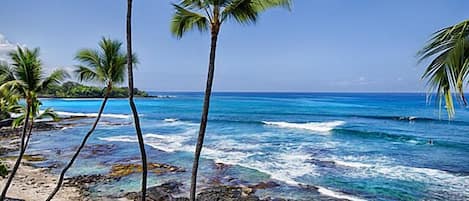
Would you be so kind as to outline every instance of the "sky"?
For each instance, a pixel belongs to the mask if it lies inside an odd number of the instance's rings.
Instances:
[[[218,44],[214,86],[214,91],[335,92],[410,92],[425,91],[425,82],[419,78],[426,66],[417,63],[416,53],[425,43],[433,32],[469,18],[469,0],[399,0],[387,1],[365,0],[296,0],[291,11],[280,9],[270,10],[261,15],[258,23],[254,25],[241,25],[231,22],[223,24]],[[125,41],[126,0],[66,0],[1,0],[0,5],[0,59],[5,59],[6,53],[17,45],[41,48],[41,58],[47,70],[58,68],[72,69],[78,63],[72,59],[78,50],[85,48],[97,48],[97,43],[103,36]],[[133,47],[139,58],[140,62],[135,72],[135,86],[141,89],[160,91],[201,91],[205,88],[210,42],[208,33],[190,32],[181,39],[174,38],[169,31],[173,11],[170,0],[134,0],[133,21]]]

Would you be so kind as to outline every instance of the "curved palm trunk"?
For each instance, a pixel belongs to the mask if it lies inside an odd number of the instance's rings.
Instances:
[[[5,200],[6,194],[17,171],[20,165],[20,163],[25,152],[25,140],[26,134],[28,127],[29,118],[30,112],[30,104],[28,100],[26,114],[26,118],[23,127],[23,131],[22,131],[20,148],[19,155],[10,174],[8,179],[2,191],[0,198],[1,201]]]
[[[132,49],[131,23],[132,9],[132,0],[128,0],[127,15],[126,21],[127,47],[127,55],[128,77],[129,103],[130,107],[132,111],[136,133],[138,140],[139,147],[141,155],[142,164],[142,168],[141,199],[143,201],[145,201],[146,197],[147,175],[147,160],[145,148],[144,141],[142,133],[137,109],[133,99],[134,95],[133,73]]]
[[[204,99],[203,109],[201,119],[197,142],[195,151],[195,155],[193,164],[191,180],[190,197],[190,201],[196,201],[196,192],[197,174],[200,156],[203,145],[204,138],[208,119],[209,107],[211,94],[214,75],[215,65],[215,61],[216,49],[218,34],[218,27],[215,27],[211,34],[211,45],[209,66]]]
[[[77,150],[69,162],[62,171],[59,178],[58,182],[52,193],[50,194],[46,200],[46,201],[50,201],[55,195],[58,192],[62,185],[65,175],[68,170],[73,164],[79,155],[81,151],[84,147],[88,139],[94,131],[95,130],[103,112],[108,99],[112,88],[111,85],[108,85],[106,92],[97,117],[91,128],[85,136]]]
[[[31,125],[30,123],[28,135],[26,141],[24,145],[24,150],[26,150],[29,144],[29,143],[31,136],[34,123],[34,119],[32,117],[31,121]]]

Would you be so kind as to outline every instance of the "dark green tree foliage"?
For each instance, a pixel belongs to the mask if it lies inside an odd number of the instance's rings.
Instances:
[[[79,83],[68,81],[70,82],[66,82],[60,86],[54,86],[49,88],[39,96],[43,97],[50,97],[73,98],[102,98],[105,88],[99,88],[101,87],[83,85]],[[111,90],[110,95],[111,98],[124,98],[128,97],[128,87],[116,87]],[[134,92],[135,96],[145,97],[150,96],[145,91],[141,91],[136,88],[135,87]]]

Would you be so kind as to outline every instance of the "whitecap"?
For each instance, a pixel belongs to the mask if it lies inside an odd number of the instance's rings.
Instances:
[[[296,129],[300,129],[314,131],[324,133],[328,132],[339,126],[343,125],[346,123],[343,121],[339,121],[321,122],[317,122],[299,123],[279,122],[277,122],[263,121],[264,124],[278,127],[283,128]]]
[[[176,118],[167,118],[162,121],[167,122],[175,122],[179,120]]]
[[[64,117],[97,117],[98,115],[98,113],[87,113],[69,112],[59,111],[55,111],[59,116]],[[131,118],[131,115],[125,114],[102,114],[101,117],[118,118],[123,119],[127,119]]]
[[[324,187],[319,186],[315,186],[318,188],[318,192],[324,195],[328,195],[327,196],[336,198],[340,199],[344,199],[352,201],[365,201],[365,199],[360,198],[344,194],[344,193],[333,191],[328,189]]]

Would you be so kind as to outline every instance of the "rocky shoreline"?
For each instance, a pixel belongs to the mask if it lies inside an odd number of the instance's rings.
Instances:
[[[56,200],[119,200],[123,201],[132,200],[139,200],[141,195],[137,192],[133,192],[123,193],[119,195],[100,197],[93,196],[91,187],[102,184],[111,184],[118,181],[122,178],[142,171],[141,165],[124,160],[121,163],[111,164],[111,170],[108,174],[104,175],[97,174],[93,175],[81,175],[64,179],[64,185],[57,195]],[[22,200],[41,200],[45,199],[55,185],[57,175],[51,173],[52,168],[57,168],[59,165],[53,165],[47,168],[39,168],[34,166],[34,163],[47,160],[43,155],[25,155],[22,165],[8,194],[8,196]],[[280,185],[272,181],[268,181],[250,185],[245,185],[233,178],[224,178],[216,175],[198,192],[198,200],[203,201],[212,201],[216,200],[225,201],[286,201],[285,199],[277,198],[261,198],[254,194],[257,190],[277,187]],[[147,191],[147,199],[151,201],[184,201],[189,200],[187,192],[182,192],[181,188],[183,184],[178,181],[170,181],[160,185],[149,187]],[[8,129],[2,128],[0,131],[0,157],[10,168],[16,157],[7,154],[10,152],[17,151],[19,146],[19,138],[18,134],[21,129]],[[182,168],[168,164],[158,163],[153,162],[148,164],[149,170],[157,175],[182,172],[187,171]],[[101,154],[109,154],[114,149],[112,145],[88,145],[84,151],[85,157],[95,157]],[[37,123],[33,131],[45,131],[59,129],[74,124],[67,121],[63,121],[59,123]],[[230,166],[228,164],[217,163],[214,166],[222,172]]]

